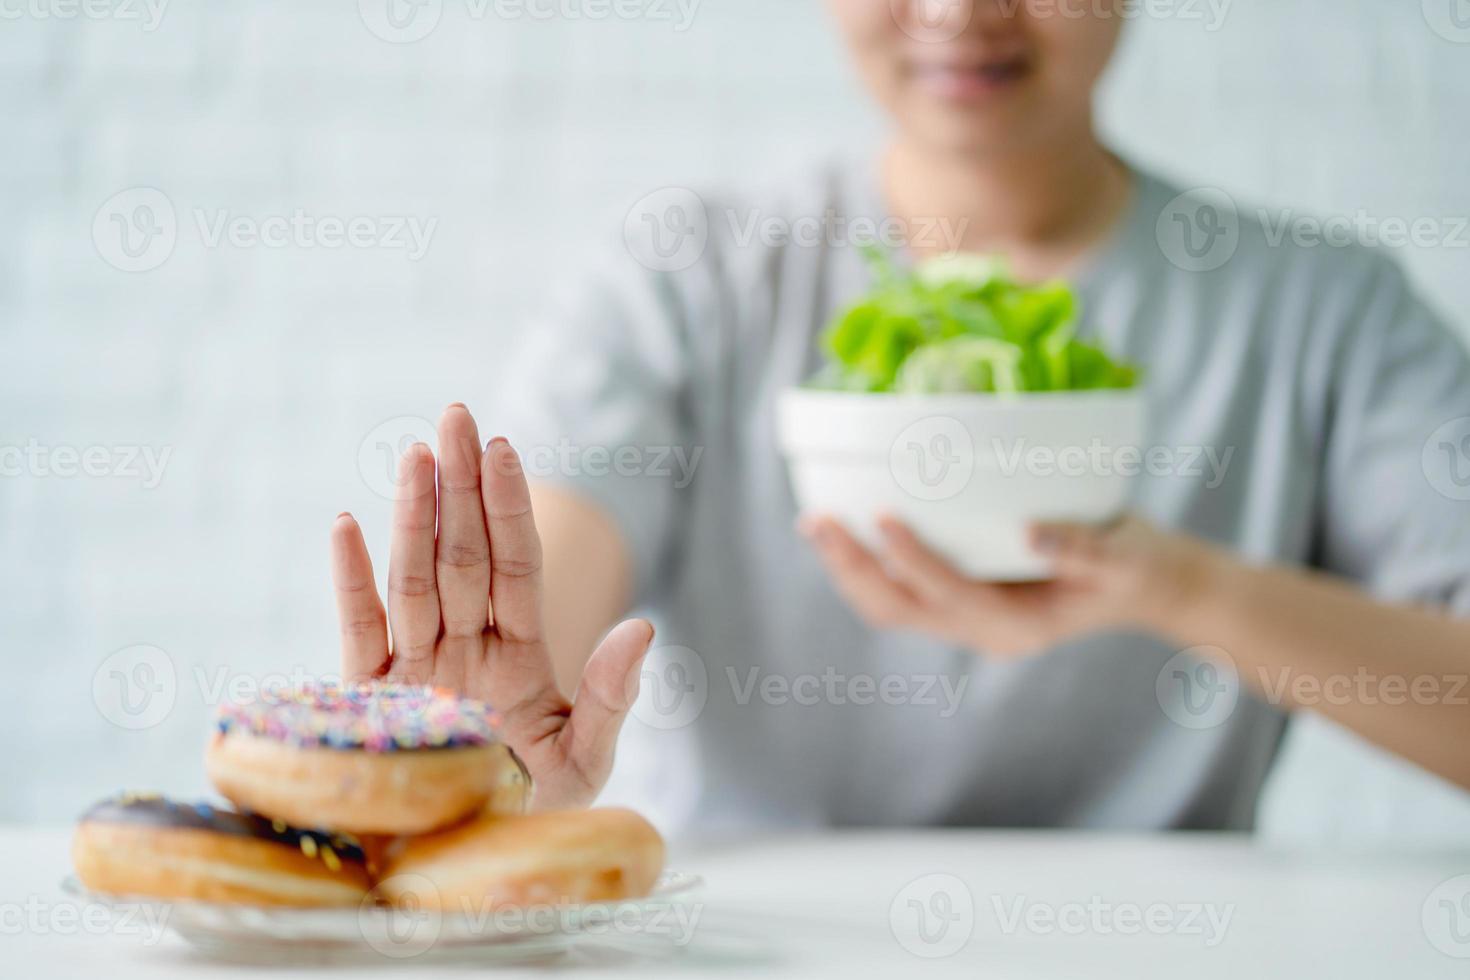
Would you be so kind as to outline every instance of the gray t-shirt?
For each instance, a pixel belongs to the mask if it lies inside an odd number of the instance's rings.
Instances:
[[[603,506],[622,530],[634,559],[639,600],[659,629],[605,800],[637,805],[667,830],[712,833],[768,827],[927,825],[1247,829],[1287,718],[1247,692],[1232,704],[1229,673],[1196,673],[1175,648],[1143,634],[1096,634],[1012,663],[987,659],[920,635],[867,629],[836,595],[814,554],[792,528],[797,512],[775,436],[774,398],[819,366],[818,334],[834,313],[869,288],[869,272],[851,239],[886,217],[870,169],[834,164],[764,195],[702,200],[710,238],[688,267],[650,272],[648,264],[686,265],[688,253],[625,254],[527,333],[519,358],[505,372],[496,422],[519,444],[533,475],[567,484]],[[1363,248],[1300,247],[1241,210],[1233,254],[1216,269],[1192,272],[1220,257],[1169,237],[1181,211],[1201,236],[1231,217],[1174,202],[1178,190],[1141,175],[1127,217],[1073,278],[1084,304],[1081,334],[1146,367],[1151,444],[1169,453],[1169,471],[1142,476],[1135,508],[1150,520],[1228,545],[1253,559],[1316,565],[1358,580],[1378,595],[1470,607],[1470,545],[1460,471],[1433,472],[1442,426],[1470,414],[1470,370],[1462,347],[1415,298],[1393,263]],[[669,231],[690,226],[691,214],[673,207]]]

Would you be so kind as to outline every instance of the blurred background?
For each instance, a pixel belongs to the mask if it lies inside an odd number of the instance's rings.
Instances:
[[[335,669],[336,637],[328,580],[326,529],[339,510],[355,511],[375,548],[386,544],[389,453],[453,400],[488,406],[521,323],[552,295],[576,288],[573,255],[599,250],[623,261],[623,219],[641,198],[668,186],[711,188],[798,169],[804,160],[870,144],[882,127],[849,74],[818,0],[642,0],[614,5],[572,0],[392,0],[96,0],[6,0],[0,13],[0,339],[0,645],[8,670],[0,726],[0,821],[66,822],[93,798],[124,787],[204,794],[199,752],[213,706],[235,685]],[[1461,330],[1470,330],[1470,134],[1463,99],[1470,86],[1470,5],[1461,0],[1184,0],[1131,24],[1101,106],[1105,128],[1122,154],[1189,187],[1221,187],[1240,201],[1315,215],[1439,221],[1440,242],[1392,249],[1431,302]],[[1262,807],[1262,833],[1313,840],[1429,840],[1470,830],[1465,797],[1315,721],[1297,723]],[[318,223],[316,238],[252,241],[298,216]],[[331,220],[354,239],[329,247]]]

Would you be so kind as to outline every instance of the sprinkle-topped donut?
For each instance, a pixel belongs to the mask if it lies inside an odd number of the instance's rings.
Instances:
[[[382,753],[403,750],[443,749],[497,744],[499,719],[485,702],[460,697],[442,688],[384,682],[349,686],[312,682],[289,689],[269,689],[249,700],[227,704],[219,712],[218,727],[221,734],[246,733],[300,748],[328,748]]]

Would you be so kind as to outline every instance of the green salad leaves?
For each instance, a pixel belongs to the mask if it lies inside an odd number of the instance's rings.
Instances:
[[[1100,348],[1075,339],[1077,304],[1071,289],[1060,281],[1031,286],[1014,281],[1000,261],[979,255],[955,254],[922,261],[908,274],[897,269],[887,255],[873,248],[867,252],[876,282],[872,292],[839,315],[822,336],[830,361],[812,382],[817,387],[847,391],[919,393],[1058,391],[1132,387],[1138,382],[1137,368],[1114,361]]]

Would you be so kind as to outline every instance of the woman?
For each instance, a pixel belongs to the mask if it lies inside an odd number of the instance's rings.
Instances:
[[[1470,605],[1464,507],[1427,466],[1430,434],[1470,412],[1470,374],[1462,349],[1413,297],[1392,265],[1363,251],[1292,248],[1242,218],[1229,260],[1203,272],[1169,258],[1177,191],[1124,165],[1097,141],[1091,95],[1121,29],[1118,16],[998,2],[948,4],[942,24],[924,23],[924,0],[831,0],[833,16],[895,132],[876,162],[836,165],[753,201],[707,202],[710,243],[689,268],[653,273],[626,259],[561,315],[530,333],[523,362],[491,379],[504,406],[494,421],[525,447],[598,451],[599,467],[563,451],[532,491],[508,442],[483,443],[466,408],[452,405],[440,422],[440,465],[423,445],[405,455],[394,524],[386,619],[360,530],[345,514],[333,528],[334,570],[348,673],[435,681],[487,698],[506,715],[508,739],[534,771],[541,806],[587,805],[604,787],[653,629],[640,620],[603,632],[635,604],[658,614],[666,673],[642,675],[691,707],[629,727],[619,782],[668,827],[729,828],[844,824],[1246,828],[1290,710],[1308,705],[1445,778],[1470,787],[1470,710],[1454,683],[1470,669],[1470,624],[1449,615]],[[869,285],[859,251],[839,239],[752,243],[731,232],[730,214],[795,221],[890,218],[905,228],[955,228],[963,250],[1003,253],[1022,278],[1068,277],[1084,299],[1083,331],[1147,369],[1154,445],[1210,448],[1225,465],[1214,480],[1187,468],[1142,479],[1134,518],[1112,528],[1038,527],[1034,544],[1055,563],[1055,582],[1008,587],[967,580],[889,520],[882,554],[868,552],[832,520],[797,517],[773,438],[772,396],[816,369],[820,327]],[[1233,666],[1249,695],[1202,724],[1161,708],[1168,684],[1218,681]],[[1393,698],[1373,680],[1437,680],[1437,696]],[[1175,655],[1202,645],[1225,651],[1212,672],[1193,673]],[[1327,699],[1310,692],[1341,678],[1369,678],[1367,694]],[[691,481],[649,462],[676,449],[698,463]],[[910,239],[909,260],[941,245]]]

